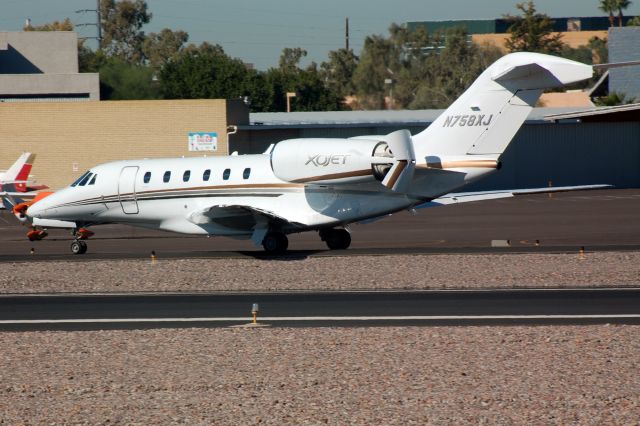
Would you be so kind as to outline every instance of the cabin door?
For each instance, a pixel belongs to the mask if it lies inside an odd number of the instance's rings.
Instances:
[[[122,168],[119,179],[118,188],[118,196],[122,209],[125,214],[136,214],[139,212],[135,190],[135,184],[138,171],[138,166],[128,166],[123,168]]]

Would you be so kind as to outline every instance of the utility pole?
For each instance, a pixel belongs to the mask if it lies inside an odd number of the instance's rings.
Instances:
[[[77,27],[84,26],[96,26],[97,32],[97,37],[83,37],[83,39],[93,39],[97,40],[99,50],[101,48],[102,40],[101,18],[100,5],[100,0],[96,0],[96,9],[84,9],[74,11],[78,14],[82,13],[93,12],[96,14],[96,23],[84,23],[76,24]]]
[[[349,19],[347,16],[345,23],[345,48],[348,52],[349,48]]]

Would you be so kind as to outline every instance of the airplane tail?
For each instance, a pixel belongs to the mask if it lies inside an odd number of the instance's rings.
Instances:
[[[498,158],[504,151],[532,109],[544,89],[561,86],[591,78],[593,70],[591,66],[558,57],[535,53],[520,52],[506,55],[487,68],[463,94],[425,130],[412,138],[415,146],[416,156],[420,161],[429,156],[442,157],[477,155]]]
[[[28,152],[21,155],[16,162],[4,173],[3,181],[8,182],[23,181],[27,181],[33,165],[36,155]]]

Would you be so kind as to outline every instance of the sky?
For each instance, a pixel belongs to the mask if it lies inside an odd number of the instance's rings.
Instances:
[[[309,52],[302,65],[313,61],[320,63],[326,60],[329,51],[344,47],[345,17],[350,19],[350,47],[359,55],[366,36],[374,34],[387,35],[387,29],[393,23],[399,24],[411,21],[500,18],[503,14],[516,14],[515,4],[523,0],[391,0],[387,1],[369,0],[324,0],[320,1],[298,0],[147,0],[148,8],[153,15],[152,21],[143,28],[146,33],[157,32],[164,28],[179,29],[189,32],[189,41],[198,44],[204,41],[221,45],[228,54],[263,70],[276,66],[282,49],[286,47],[301,47]],[[75,13],[81,9],[95,9],[97,0],[0,0],[0,31],[19,31],[28,17],[37,25],[68,17],[76,24],[95,22],[95,13]],[[535,0],[537,11],[556,17],[604,16],[598,9],[599,0]],[[95,26],[76,27],[81,36],[95,36]],[[640,0],[636,0],[627,11],[625,15],[640,15]]]

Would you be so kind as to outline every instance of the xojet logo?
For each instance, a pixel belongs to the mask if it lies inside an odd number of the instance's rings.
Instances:
[[[351,155],[343,154],[331,154],[327,155],[321,154],[314,154],[316,155],[309,156],[305,166],[311,164],[317,167],[325,166],[325,167],[331,164],[339,165],[340,164],[346,164],[347,157]]]

